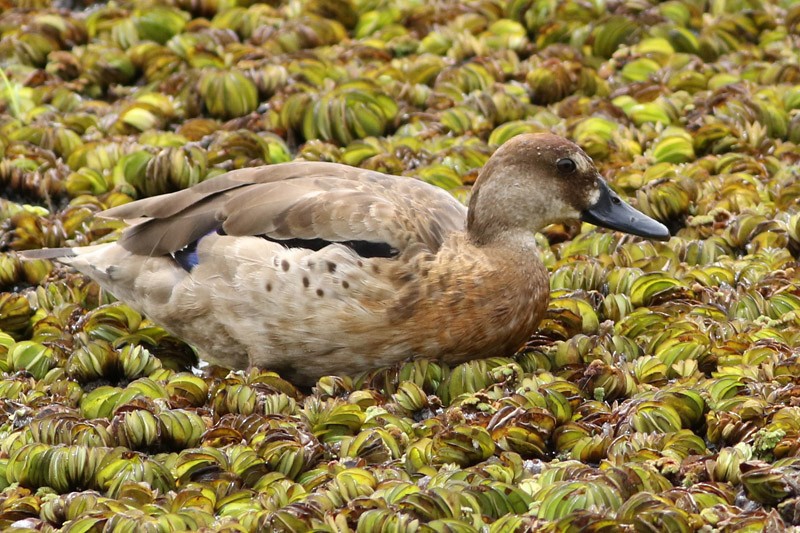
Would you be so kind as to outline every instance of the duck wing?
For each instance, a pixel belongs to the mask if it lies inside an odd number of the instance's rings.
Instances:
[[[338,242],[360,242],[385,244],[400,252],[419,243],[435,253],[449,233],[464,230],[466,222],[466,208],[444,190],[412,178],[395,176],[334,163],[314,162],[292,162],[233,171],[181,191],[140,200],[104,211],[99,215],[105,218],[120,219],[130,223],[118,243],[134,254],[156,256],[177,252],[214,230],[233,236],[255,235],[278,241],[299,240]]]

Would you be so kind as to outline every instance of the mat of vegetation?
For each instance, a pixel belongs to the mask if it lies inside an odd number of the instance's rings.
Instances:
[[[50,4],[45,0],[0,0],[0,383],[0,529],[23,531],[437,531],[779,531],[800,522],[800,4],[792,0],[289,0],[254,3],[244,0],[132,0],[84,5]],[[581,226],[553,226],[541,235],[542,257],[551,272],[552,301],[539,333],[521,353],[450,367],[422,360],[360,376],[323,378],[312,390],[300,390],[269,370],[198,369],[191,349],[71,271],[45,261],[22,263],[14,251],[113,240],[120,227],[93,217],[100,210],[139,198],[184,188],[231,169],[300,159],[333,161],[416,177],[466,197],[478,170],[495,148],[517,133],[550,130],[575,140],[593,157],[609,181],[639,209],[668,225],[674,237],[663,244]]]

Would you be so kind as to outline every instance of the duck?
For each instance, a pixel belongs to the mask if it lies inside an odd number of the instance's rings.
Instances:
[[[120,238],[112,243],[26,252],[26,258],[53,258],[83,273],[117,298],[194,347],[204,361],[232,369],[255,367],[271,370],[299,385],[311,385],[325,375],[350,375],[423,357],[452,365],[479,358],[513,355],[535,332],[549,305],[549,275],[539,256],[535,233],[548,225],[575,219],[645,238],[667,241],[669,229],[624,202],[607,184],[588,155],[573,142],[551,133],[519,134],[498,148],[478,173],[467,207],[444,190],[419,180],[328,162],[292,162],[234,170],[183,190],[138,200],[103,211],[98,216],[128,223]]]

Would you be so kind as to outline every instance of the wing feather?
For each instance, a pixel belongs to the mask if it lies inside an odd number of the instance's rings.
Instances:
[[[185,190],[141,200],[105,211],[100,216],[134,222],[118,242],[131,252],[144,255],[161,255],[177,251],[217,228],[232,236],[260,235],[275,239],[320,239],[334,242],[359,241],[386,243],[401,251],[414,244],[422,244],[432,251],[437,250],[448,233],[465,229],[466,208],[445,191],[412,178],[393,176],[332,163],[297,162],[233,171]]]

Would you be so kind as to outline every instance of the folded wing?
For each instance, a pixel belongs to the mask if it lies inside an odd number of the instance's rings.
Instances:
[[[410,246],[421,244],[435,253],[448,233],[465,229],[466,208],[445,191],[412,178],[398,177],[332,163],[298,162],[237,170],[199,184],[192,188],[165,195],[144,199],[104,211],[101,216],[131,222],[118,243],[133,253],[154,256],[175,253],[210,232],[217,230],[233,236],[258,235],[274,240],[319,240],[333,242],[359,241],[385,244],[401,252]]]

